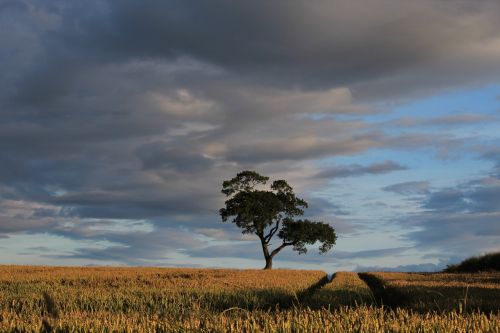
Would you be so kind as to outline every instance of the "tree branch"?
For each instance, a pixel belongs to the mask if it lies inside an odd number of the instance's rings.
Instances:
[[[284,248],[287,246],[294,245],[294,242],[285,242],[282,244],[277,248],[271,252],[270,256],[273,257],[278,253]]]
[[[265,244],[269,243],[269,242],[276,232],[278,231],[281,220],[280,218],[276,223],[276,224],[277,225],[270,229],[269,233],[264,237],[264,241],[267,243]]]

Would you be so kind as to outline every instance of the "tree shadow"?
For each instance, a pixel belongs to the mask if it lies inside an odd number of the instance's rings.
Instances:
[[[368,285],[372,292],[375,301],[377,305],[381,306],[396,307],[400,307],[409,301],[408,295],[406,295],[396,288],[392,287],[388,285],[381,279],[371,274],[367,273],[358,273],[359,277]]]
[[[378,305],[383,305],[392,308],[403,308],[412,310],[421,313],[425,313],[432,311],[440,313],[454,311],[461,313],[481,312],[488,313],[492,312],[496,313],[500,311],[500,288],[491,288],[478,286],[466,287],[448,286],[445,284],[432,286],[420,285],[398,286],[390,286],[381,279],[369,273],[360,273],[359,275],[362,280],[366,282],[372,291]]]
[[[206,294],[204,300],[207,302],[202,301],[201,304],[205,304],[203,307],[208,310],[220,312],[233,308],[237,308],[245,310],[259,310],[274,311],[282,309],[286,309],[303,306],[303,304],[307,304],[309,299],[321,288],[331,280],[325,275],[324,277],[304,290],[295,293],[281,289],[276,288],[264,289],[251,289],[235,292]]]

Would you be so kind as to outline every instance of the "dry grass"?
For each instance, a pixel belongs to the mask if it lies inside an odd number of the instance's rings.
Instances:
[[[461,311],[473,310],[490,311],[500,311],[500,272],[456,274],[442,273],[428,273],[424,274],[410,273],[387,273],[377,272],[369,274],[379,280],[381,285],[386,289],[385,293],[394,298],[399,298],[398,305],[409,308],[421,311],[427,311],[431,310],[444,311],[454,310]]]
[[[46,312],[47,294],[54,300],[56,306],[64,312],[93,312],[105,311],[115,313],[138,312],[148,314],[160,314],[172,312],[182,314],[197,308],[216,311],[236,306],[247,309],[264,308],[278,306],[289,306],[298,298],[296,296],[327,275],[322,271],[281,270],[266,271],[258,270],[189,269],[163,268],[80,268],[3,266],[0,270],[0,303],[2,308],[23,315]]]
[[[313,292],[318,298],[310,297],[306,303],[307,290],[325,277],[325,272],[310,271],[276,270],[272,271],[250,270],[169,269],[151,268],[71,268],[0,266],[0,332],[38,331],[81,332],[182,332],[186,331],[205,332],[378,332],[449,332],[500,332],[500,314],[471,313],[462,315],[456,312],[422,314],[406,309],[390,309],[368,305],[369,290],[356,273],[338,272],[332,282]]]
[[[305,300],[305,303],[313,307],[338,308],[344,306],[355,306],[363,304],[372,304],[374,299],[370,289],[366,283],[359,278],[358,274],[351,272],[338,272],[334,274],[331,282],[326,284],[321,288],[316,291]]]
[[[56,285],[61,287],[68,286],[72,289],[76,287],[82,288],[93,287],[121,287],[119,286],[158,288],[177,291],[182,290],[205,289],[245,290],[251,288],[276,288],[295,292],[308,287],[326,275],[324,271],[301,270],[272,270],[268,271],[258,270],[206,269],[184,268],[129,268],[107,267],[57,267],[35,266],[0,266],[0,284],[24,283],[44,285]]]
[[[237,309],[220,313],[192,312],[185,317],[146,315],[140,313],[78,312],[66,313],[55,319],[49,318],[43,324],[43,320],[37,313],[23,320],[9,313],[2,313],[3,320],[0,324],[0,330],[6,332],[37,331],[44,327],[61,332],[225,332],[372,332],[376,333],[389,332],[500,332],[500,315],[489,315],[482,313],[475,313],[463,315],[452,312],[444,314],[429,313],[424,315],[402,309],[393,310],[364,306],[354,307],[341,307],[332,312],[326,309],[316,310],[298,308],[287,310],[268,311],[256,310],[250,312]]]
[[[455,273],[401,273],[376,272],[378,273],[371,273],[382,278],[391,285],[402,286],[426,286],[431,287],[435,286],[460,287],[478,287],[490,289],[500,289],[500,272],[468,273],[463,273],[459,274]]]

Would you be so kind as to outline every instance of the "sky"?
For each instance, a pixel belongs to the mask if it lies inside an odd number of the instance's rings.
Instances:
[[[321,255],[314,246],[304,256],[287,249],[276,256],[273,267],[326,270],[374,270],[435,271],[467,257],[500,250],[500,5],[497,0],[440,0],[400,1],[393,0],[231,1],[0,0],[0,264],[160,266],[258,268],[265,266],[257,237],[243,234],[234,224],[222,222],[218,213],[226,198],[220,193],[222,182],[249,168],[273,179],[286,179],[297,195],[310,203],[305,217],[332,225],[339,237],[331,252]]]

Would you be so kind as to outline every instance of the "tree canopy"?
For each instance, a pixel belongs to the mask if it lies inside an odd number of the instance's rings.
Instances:
[[[331,250],[336,241],[337,237],[334,229],[327,223],[294,218],[304,214],[304,209],[308,207],[307,202],[297,197],[292,188],[285,180],[275,180],[270,184],[270,188],[265,187],[270,177],[263,176],[254,171],[245,170],[239,173],[233,178],[222,183],[222,192],[227,198],[224,208],[220,209],[220,213],[223,222],[231,221],[241,228],[243,233],[249,233],[257,235],[260,240],[266,264],[265,269],[271,269],[274,256],[287,246],[292,246],[292,249],[300,254],[307,252],[307,246],[320,242],[319,252],[324,253]],[[275,235],[281,240],[281,244],[272,250],[268,246]]]

